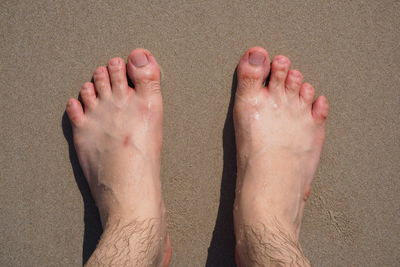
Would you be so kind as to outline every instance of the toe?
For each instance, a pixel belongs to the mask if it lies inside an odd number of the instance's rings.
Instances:
[[[272,94],[282,94],[284,91],[285,87],[285,83],[291,63],[289,59],[287,57],[283,56],[276,56],[273,60],[271,67],[271,74],[270,81],[268,85],[268,88]]]
[[[96,94],[95,89],[93,83],[89,82],[86,82],[82,87],[80,91],[80,95],[84,105],[85,109],[89,109],[93,107],[97,102]]]
[[[127,71],[129,77],[133,83],[137,94],[144,96],[159,95],[161,91],[160,82],[160,69],[157,62],[152,54],[148,50],[144,49],[134,49],[128,57]]]
[[[290,70],[288,73],[288,75],[286,81],[286,87],[288,94],[294,95],[298,95],[302,84],[303,78],[303,76],[300,71],[294,70]]]
[[[96,70],[93,75],[94,84],[99,97],[106,97],[110,95],[111,95],[111,86],[108,72],[106,67],[105,66],[101,66],[96,69]]]
[[[66,109],[67,114],[73,126],[77,126],[82,122],[84,118],[84,114],[83,109],[81,103],[76,99],[72,98],[68,100],[68,101]]]
[[[109,61],[108,66],[109,77],[110,77],[112,91],[116,96],[121,97],[125,96],[128,92],[129,87],[128,86],[127,78],[126,73],[126,67],[125,63],[123,59],[116,57],[118,58],[113,58]]]
[[[237,67],[237,72],[238,80],[237,93],[243,95],[257,95],[260,89],[264,88],[265,79],[268,76],[270,69],[269,53],[263,48],[259,47],[252,47],[245,52],[241,58],[239,63]]]
[[[328,115],[329,105],[326,97],[324,96],[319,96],[314,102],[312,108],[312,114],[317,123],[324,123]]]
[[[301,86],[300,91],[300,97],[303,102],[308,105],[311,105],[313,101],[314,97],[315,91],[312,85],[308,83],[305,83]]]

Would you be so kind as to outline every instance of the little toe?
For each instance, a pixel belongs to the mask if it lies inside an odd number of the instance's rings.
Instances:
[[[270,81],[268,85],[268,88],[272,95],[273,94],[278,95],[284,93],[285,87],[285,83],[291,64],[289,58],[279,55],[281,56],[276,56],[273,60],[271,67],[271,74]]]
[[[328,115],[329,107],[329,105],[326,97],[324,96],[319,96],[314,102],[312,106],[312,114],[314,118],[317,123],[324,123]]]
[[[160,83],[160,69],[158,64],[154,56],[148,50],[139,48],[132,51],[128,57],[127,71],[129,77],[132,81],[134,85],[136,93],[143,96],[160,95],[161,90]]]
[[[111,87],[109,75],[106,67],[105,66],[101,66],[96,69],[96,70],[93,75],[94,84],[99,97],[106,97],[110,95],[111,95]]]
[[[237,78],[238,76],[237,94],[243,96],[257,96],[261,89],[265,88],[264,84],[270,70],[270,65],[269,54],[264,48],[260,47],[252,47],[245,52],[241,58],[239,63],[237,67]]]
[[[300,71],[296,70],[290,70],[286,79],[286,87],[288,94],[293,95],[299,95],[299,93],[303,80],[303,76]]]
[[[95,89],[93,83],[89,82],[86,82],[82,87],[80,91],[80,95],[83,102],[84,106],[85,109],[89,109],[93,107],[97,102],[96,94]]]
[[[67,114],[73,126],[79,126],[79,124],[83,121],[84,117],[84,112],[81,104],[78,100],[74,98],[70,98],[68,101],[66,109]]]
[[[108,66],[109,77],[110,77],[112,91],[116,96],[121,97],[127,95],[129,89],[128,84],[126,73],[126,65],[123,59],[116,57],[118,58],[113,58],[109,61]]]
[[[308,105],[311,105],[313,101],[315,93],[315,91],[312,85],[308,83],[305,83],[301,86],[300,91],[300,97],[303,102]]]

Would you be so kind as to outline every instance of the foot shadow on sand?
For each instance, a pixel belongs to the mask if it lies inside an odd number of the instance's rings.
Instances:
[[[76,183],[81,193],[84,204],[84,235],[83,242],[82,261],[84,265],[88,260],[94,251],[97,245],[103,230],[101,225],[99,213],[94,201],[91,195],[90,190],[78,161],[77,155],[74,147],[72,135],[72,128],[68,116],[64,111],[62,118],[62,128],[64,136],[68,143],[69,147],[69,154],[71,166],[72,167]]]
[[[220,202],[216,221],[211,242],[208,251],[206,267],[232,266],[236,266],[235,261],[235,242],[233,222],[233,203],[235,198],[236,178],[236,173],[237,169],[236,162],[236,147],[233,120],[233,112],[234,98],[237,86],[237,76],[236,71],[234,72],[231,90],[231,95],[226,118],[223,130],[223,171],[221,181],[220,198]]]

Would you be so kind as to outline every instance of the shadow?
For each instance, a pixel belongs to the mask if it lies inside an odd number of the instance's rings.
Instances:
[[[72,167],[76,183],[81,193],[84,204],[84,235],[83,242],[82,261],[84,265],[90,257],[94,251],[102,233],[102,227],[98,210],[92,197],[90,191],[89,187],[84,176],[81,168],[79,164],[73,142],[71,125],[68,116],[64,111],[62,118],[62,128],[64,136],[68,143],[69,147],[69,154],[71,166]]]
[[[236,266],[235,261],[235,256],[234,252],[235,248],[235,242],[233,222],[233,204],[235,196],[236,180],[236,149],[233,119],[233,112],[234,98],[237,86],[237,75],[235,70],[232,83],[230,101],[224,126],[223,131],[223,168],[220,193],[220,202],[216,221],[211,242],[208,251],[208,255],[206,265],[208,267],[217,267],[221,266],[225,267],[230,266]]]

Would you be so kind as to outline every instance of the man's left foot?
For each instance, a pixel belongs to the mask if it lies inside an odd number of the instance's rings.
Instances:
[[[110,60],[107,67],[103,66],[97,68],[94,74],[94,83],[86,82],[80,92],[83,105],[76,99],[69,99],[66,111],[72,123],[74,142],[79,161],[99,210],[104,229],[104,233],[98,247],[88,262],[95,264],[98,259],[104,265],[119,264],[119,254],[124,263],[154,266],[169,261],[171,250],[166,232],[165,209],[161,193],[160,170],[160,156],[162,144],[162,121],[163,113],[159,66],[151,53],[143,49],[136,49],[129,55],[127,65],[122,58],[114,58]],[[127,73],[134,84],[135,88],[128,87]]]

